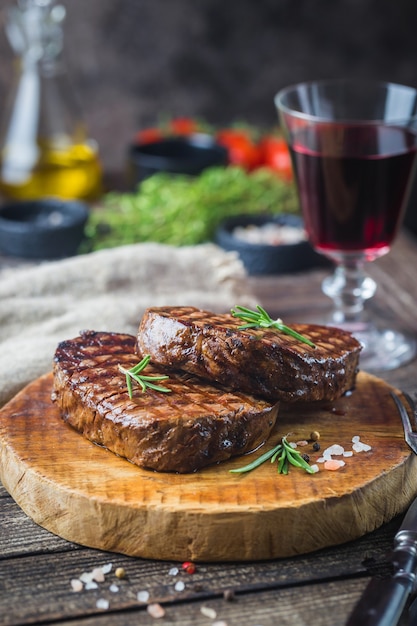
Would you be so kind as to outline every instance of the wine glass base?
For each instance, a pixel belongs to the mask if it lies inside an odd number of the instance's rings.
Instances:
[[[407,334],[397,330],[389,329],[380,330],[376,328],[369,328],[364,331],[353,332],[354,336],[360,341],[363,347],[360,358],[360,368],[365,371],[371,372],[384,371],[395,369],[413,360],[417,353],[417,342],[415,338]]]
[[[417,355],[417,337],[402,330],[386,327],[379,327],[373,322],[346,322],[338,323],[331,314],[324,316],[311,316],[307,319],[296,319],[300,321],[337,327],[349,332],[362,344],[362,348],[359,365],[361,370],[371,373],[376,373],[396,369],[412,361]]]

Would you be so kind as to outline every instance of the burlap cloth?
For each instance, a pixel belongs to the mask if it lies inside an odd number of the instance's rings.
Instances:
[[[245,275],[242,264],[234,254],[225,252],[213,244],[190,247],[176,248],[155,244],[137,244],[26,268],[4,269],[0,275],[0,407],[26,384],[52,369],[53,354],[59,341],[77,336],[81,330],[92,330],[136,333],[141,316],[147,307],[167,305],[191,305],[217,312],[227,312],[235,303],[253,307],[255,303],[244,279]]]

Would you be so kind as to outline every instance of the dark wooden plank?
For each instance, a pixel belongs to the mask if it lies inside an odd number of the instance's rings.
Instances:
[[[37,554],[57,551],[62,552],[80,548],[79,547],[56,536],[40,527],[27,516],[23,512],[10,497],[0,498],[0,560],[6,558],[28,554]]]
[[[7,558],[0,562],[0,615],[7,616],[5,625],[29,624],[38,620],[42,622],[64,618],[71,619],[92,615],[96,612],[96,600],[103,596],[111,601],[113,610],[133,610],[138,606],[137,593],[143,590],[149,591],[150,600],[165,603],[221,597],[224,591],[231,588],[240,594],[255,594],[273,589],[281,592],[285,588],[333,580],[341,580],[356,577],[367,578],[372,574],[386,574],[389,568],[387,558],[399,520],[395,521],[356,542],[302,557],[259,563],[235,564],[198,564],[195,574],[191,575],[180,572],[177,577],[170,575],[170,569],[178,564],[166,562],[149,561],[87,549],[74,550],[64,553],[59,552]],[[98,590],[75,593],[71,589],[70,580],[107,563],[113,563],[113,569]],[[114,572],[116,567],[123,567],[128,575],[119,582],[115,577]],[[109,591],[109,585],[116,581],[120,587],[119,593],[114,594]],[[174,584],[180,580],[186,584],[182,593],[175,591]]]
[[[172,598],[162,602],[166,615],[157,623],[170,624],[181,624],[181,626],[206,626],[217,622],[230,626],[237,624],[244,626],[260,625],[264,626],[310,624],[317,626],[343,626],[347,617],[364,589],[365,581],[360,579],[352,579],[345,581],[331,581],[324,584],[316,584],[299,587],[288,587],[277,590],[272,589],[255,594],[236,594],[233,601],[227,601],[223,596],[207,598],[197,598],[192,601],[181,602]],[[111,596],[109,609],[101,612],[93,608],[86,617],[77,619],[79,626],[113,626],[116,622],[119,626],[154,625],[156,620],[148,614],[146,606],[124,607],[115,598],[118,593]],[[59,622],[60,626],[70,626],[73,622],[65,613]],[[89,592],[90,602],[93,607],[97,597],[96,592]],[[406,616],[400,621],[400,626],[407,626],[411,623]],[[11,626],[14,622],[9,621],[9,616],[5,614],[4,626]],[[215,612],[210,616],[203,612],[208,609]],[[74,604],[78,598],[79,594],[74,594]],[[34,619],[42,619],[42,615],[39,615]],[[108,593],[101,596],[110,597]]]

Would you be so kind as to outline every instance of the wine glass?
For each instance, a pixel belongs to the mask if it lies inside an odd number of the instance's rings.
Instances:
[[[401,223],[415,171],[417,143],[417,91],[411,87],[376,81],[330,80],[303,83],[285,88],[276,95],[275,104],[290,151],[306,230],[313,248],[335,262],[335,273],[324,280],[322,287],[325,294],[333,299],[334,307],[328,323],[350,330],[363,345],[361,366],[369,371],[393,369],[412,359],[416,353],[416,339],[399,329],[385,327],[386,323],[374,313],[370,316],[366,302],[375,294],[376,282],[365,273],[365,264],[389,252]]]

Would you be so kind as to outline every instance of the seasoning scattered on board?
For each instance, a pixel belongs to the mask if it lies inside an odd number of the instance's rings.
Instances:
[[[107,581],[106,576],[112,572],[113,568],[112,562],[102,566],[96,567],[91,571],[82,573],[78,578],[72,578],[70,582],[72,591],[77,593],[94,589],[100,591],[100,596],[94,598],[95,605],[96,609],[104,611],[109,610],[111,605],[111,601],[109,597],[105,597],[105,592],[112,594],[119,593],[121,588],[119,584],[123,586],[127,584],[126,582],[119,582],[127,578],[127,573],[123,567],[118,567],[114,570],[113,575],[117,580],[117,584],[113,581]],[[166,608],[159,603],[156,598],[159,593],[157,591],[153,598],[151,594],[147,589],[143,589],[136,592],[136,601],[145,608],[149,616],[155,619],[163,618],[166,614]],[[195,563],[191,561],[186,561],[180,565],[171,567],[166,574],[171,577],[178,577],[182,575],[188,576],[193,574],[197,571],[197,567]],[[217,616],[216,611],[212,608],[205,605],[201,605],[200,612],[210,619],[215,620]],[[173,589],[176,593],[181,593],[186,589],[186,585],[184,581],[180,579],[175,582]],[[223,597],[225,601],[229,602],[234,599],[234,592],[230,588],[223,591]],[[223,620],[212,621],[212,626],[227,626],[227,622]],[[197,590],[201,585],[194,584],[194,589]],[[129,593],[131,597],[131,585],[129,585]]]
[[[344,467],[346,462],[342,459],[352,457],[354,452],[358,453],[363,452],[368,452],[372,450],[371,446],[361,441],[359,435],[355,435],[352,439],[352,450],[347,450],[342,446],[338,444],[334,444],[324,450],[321,457],[317,459],[317,463],[323,464],[324,469],[332,471],[336,471]],[[343,457],[340,459],[333,459],[334,456]]]
[[[232,473],[239,474],[249,472],[255,469],[268,460],[273,463],[278,459],[278,473],[287,474],[290,465],[301,468],[311,474],[317,473],[320,469],[319,464],[323,464],[324,469],[330,471],[336,471],[342,468],[346,465],[345,458],[352,457],[354,453],[364,452],[368,452],[372,450],[371,446],[361,441],[359,435],[352,436],[352,450],[347,450],[339,444],[334,444],[325,449],[315,463],[310,464],[310,454],[302,453],[296,449],[299,447],[303,448],[311,443],[313,452],[318,452],[321,447],[319,442],[320,438],[320,433],[313,431],[310,436],[310,440],[302,439],[296,442],[288,441],[289,435],[283,437],[280,444],[266,452],[246,466],[229,470]],[[336,456],[343,458],[338,459],[332,458]]]

